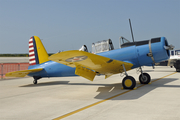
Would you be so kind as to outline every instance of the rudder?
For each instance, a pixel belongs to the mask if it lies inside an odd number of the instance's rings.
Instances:
[[[37,36],[32,36],[29,40],[29,64],[30,66],[33,65],[44,63],[44,62],[49,61],[48,58],[49,57],[46,50],[43,45],[39,37]]]

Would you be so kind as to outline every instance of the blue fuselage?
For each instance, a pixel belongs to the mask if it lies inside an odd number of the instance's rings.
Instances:
[[[167,41],[166,41],[165,37],[161,37],[159,42],[155,42],[150,44],[146,42],[142,43],[137,43],[136,45],[132,45],[122,48],[109,51],[96,54],[98,55],[110,58],[111,59],[113,59],[126,62],[131,63],[133,64],[132,69],[138,67],[148,65],[146,66],[153,65],[155,60],[156,64],[157,63],[163,60],[167,60],[169,57],[169,51],[164,49],[164,46],[167,45]],[[43,69],[43,70],[39,72],[29,74],[29,76],[49,77],[60,77],[71,76],[75,76],[75,68],[72,68],[68,66],[52,61],[50,61],[40,64],[31,66],[30,65],[28,69],[44,68]],[[154,61],[153,62],[152,57],[150,57],[147,55],[151,50],[153,54]]]

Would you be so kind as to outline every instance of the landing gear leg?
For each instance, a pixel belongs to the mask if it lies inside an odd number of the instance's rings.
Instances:
[[[136,85],[136,81],[135,80],[132,76],[128,76],[128,75],[125,68],[124,64],[123,63],[123,68],[126,76],[123,80],[122,83],[123,89],[134,89]]]
[[[150,83],[151,79],[150,75],[147,73],[143,73],[142,68],[140,66],[141,73],[139,77],[139,80],[141,84],[146,84]]]

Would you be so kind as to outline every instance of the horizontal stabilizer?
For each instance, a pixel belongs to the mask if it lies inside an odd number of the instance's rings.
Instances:
[[[44,68],[39,68],[37,69],[33,69],[27,70],[17,71],[6,73],[6,77],[24,77],[30,73],[42,71],[43,69]]]

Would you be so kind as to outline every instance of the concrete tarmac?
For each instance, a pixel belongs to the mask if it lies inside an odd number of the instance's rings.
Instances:
[[[153,83],[146,85],[140,85],[138,79],[139,75],[135,69],[128,72],[128,74],[134,77],[137,81],[137,90],[121,90],[123,77],[118,74],[112,76],[107,79],[104,79],[104,76],[96,76],[95,80],[92,82],[78,76],[76,77],[68,77],[46,78],[39,80],[37,85],[33,85],[33,78],[30,77],[26,78],[4,80],[0,80],[0,120],[53,120],[51,119],[60,120],[58,119],[68,120],[133,120],[180,120],[180,73],[176,73],[174,68],[166,67],[156,67],[153,70],[152,67],[143,67],[144,72],[146,72],[150,74]]]

